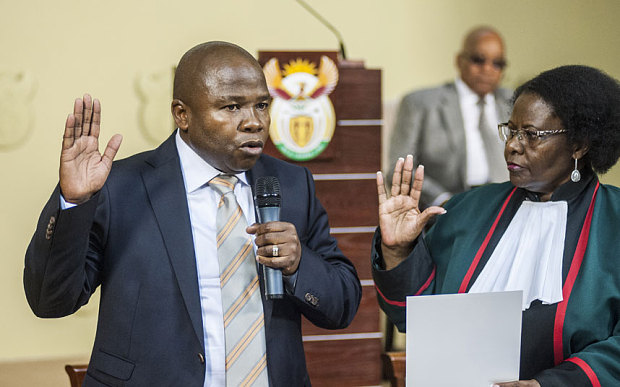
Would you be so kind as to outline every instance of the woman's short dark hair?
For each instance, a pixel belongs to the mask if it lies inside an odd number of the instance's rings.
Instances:
[[[615,164],[620,156],[620,83],[600,70],[591,67],[578,65],[570,65],[556,68],[544,72],[517,88],[513,97],[514,102],[522,93],[532,93],[541,97],[554,111],[567,131],[569,142],[573,144],[585,144],[589,146],[589,150],[583,159],[596,173],[605,173]]]

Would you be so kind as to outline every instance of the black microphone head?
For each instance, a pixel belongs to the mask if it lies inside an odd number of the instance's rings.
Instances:
[[[256,206],[260,208],[265,207],[280,207],[281,203],[280,186],[279,181],[276,177],[270,176],[260,177],[256,180],[255,189],[255,202]]]

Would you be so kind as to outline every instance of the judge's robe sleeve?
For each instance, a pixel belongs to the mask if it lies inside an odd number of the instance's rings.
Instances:
[[[417,238],[412,251],[407,258],[396,267],[386,271],[381,251],[381,239],[380,228],[376,229],[372,242],[371,261],[373,278],[380,307],[391,321],[396,325],[400,332],[406,332],[406,296],[429,294],[433,294],[435,283],[435,265],[431,258],[424,240],[421,236]]]

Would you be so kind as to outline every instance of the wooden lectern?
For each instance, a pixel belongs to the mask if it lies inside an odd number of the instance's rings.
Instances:
[[[378,223],[377,195],[375,177],[381,166],[381,127],[382,123],[381,86],[381,70],[365,69],[362,62],[338,61],[337,52],[320,52],[260,51],[258,60],[262,66],[274,56],[283,65],[297,59],[305,59],[318,65],[323,54],[337,63],[339,74],[338,84],[330,96],[336,114],[336,129],[329,145],[316,158],[306,161],[291,161],[281,154],[271,141],[266,144],[264,153],[306,167],[313,173],[318,197],[328,213],[332,233],[336,238],[343,253],[354,263],[363,286],[363,297],[356,317],[348,329],[333,331],[317,328],[304,319],[302,326],[305,351],[309,374],[314,386],[344,386],[377,385],[381,384],[381,333],[379,321],[379,310],[370,269],[370,253],[372,236]]]

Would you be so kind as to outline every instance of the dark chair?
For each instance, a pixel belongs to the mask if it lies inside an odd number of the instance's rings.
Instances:
[[[70,379],[71,387],[81,387],[87,371],[88,365],[65,365],[65,369]]]
[[[386,379],[390,381],[390,387],[405,387],[406,359],[405,352],[387,352],[382,354],[382,359],[384,364],[384,368],[386,375]]]

